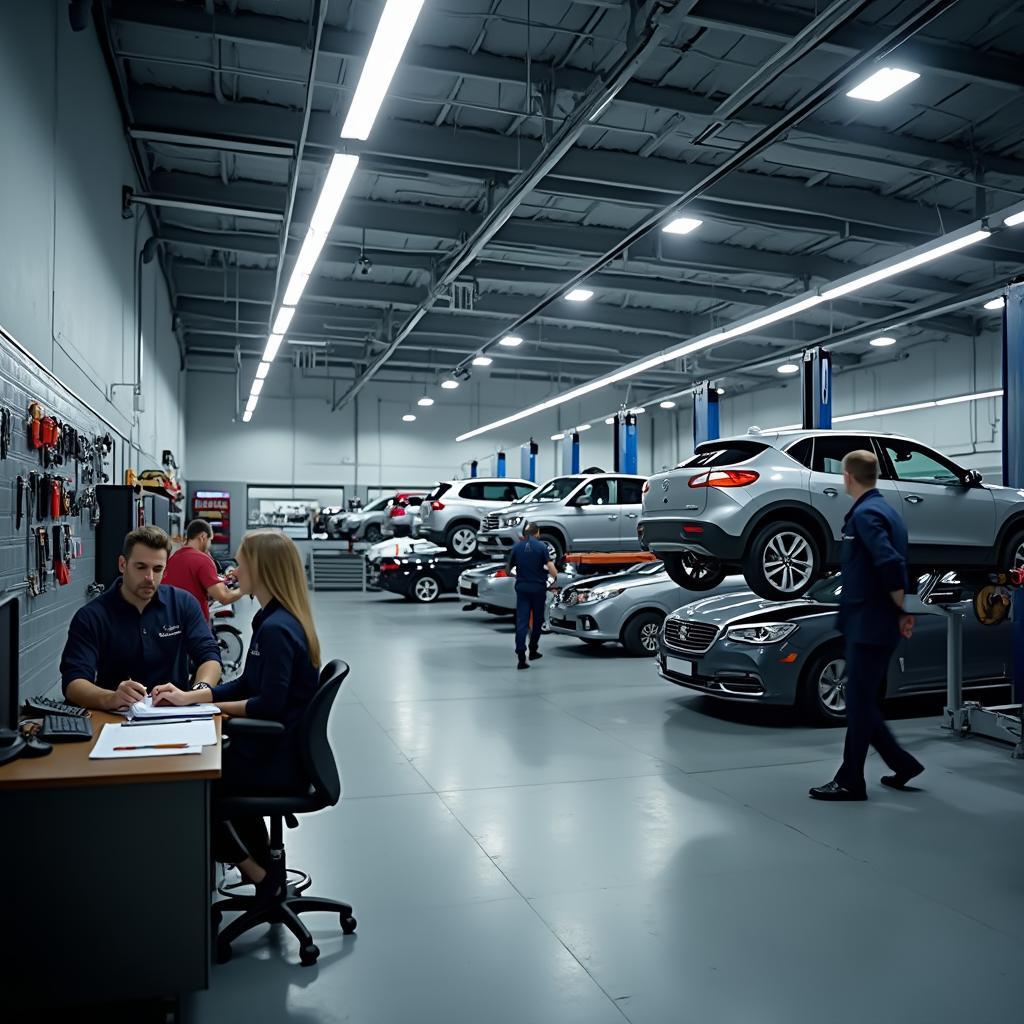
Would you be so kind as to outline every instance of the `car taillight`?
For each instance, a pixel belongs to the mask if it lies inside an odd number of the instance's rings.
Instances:
[[[406,513],[405,508],[397,507],[391,510],[390,515],[392,517],[404,516]]]
[[[708,487],[729,488],[747,486],[759,480],[759,473],[752,471],[730,470],[716,470],[701,474],[690,478],[687,485],[692,488]]]
[[[502,569],[494,573],[494,578],[508,578],[509,574],[506,570]]]
[[[436,511],[444,510],[445,506],[441,501],[435,500],[431,502],[431,509]]]
[[[381,563],[380,568],[380,572],[396,570],[399,568],[399,563],[392,561],[386,561]]]
[[[642,487],[642,494],[645,495],[650,492],[650,484],[649,480],[645,481]]]
[[[685,534],[699,534],[703,533],[703,527],[698,525],[690,524],[682,526],[682,532]]]

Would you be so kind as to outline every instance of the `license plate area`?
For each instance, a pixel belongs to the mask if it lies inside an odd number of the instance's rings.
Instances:
[[[676,656],[663,656],[662,661],[662,669],[681,677],[692,678],[696,675],[696,663],[690,660],[674,657]]]

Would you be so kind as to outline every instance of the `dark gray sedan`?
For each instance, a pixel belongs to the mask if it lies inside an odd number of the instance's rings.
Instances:
[[[782,603],[765,600],[748,591],[710,596],[678,608],[667,617],[660,638],[658,661],[660,674],[673,683],[722,699],[780,705],[798,705],[815,720],[835,722],[845,719],[845,663],[842,638],[835,626],[842,577],[834,576],[816,583],[803,598]],[[934,602],[958,608],[964,615],[964,682],[969,687],[1004,686],[1010,669],[1012,639],[1010,625],[981,626],[971,607],[971,594],[952,577],[948,577],[934,594]],[[942,692],[946,689],[946,619],[940,615],[918,615],[912,639],[901,641],[889,667],[886,697]]]

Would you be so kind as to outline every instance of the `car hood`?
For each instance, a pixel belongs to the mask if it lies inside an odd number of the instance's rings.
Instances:
[[[821,614],[835,614],[838,610],[838,605],[818,602],[803,598],[787,602],[778,602],[764,599],[747,590],[713,595],[685,604],[671,612],[673,617],[710,623],[720,627],[728,624],[789,621]]]

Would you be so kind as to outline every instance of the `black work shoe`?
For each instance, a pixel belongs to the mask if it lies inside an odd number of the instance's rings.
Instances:
[[[537,648],[532,648],[529,653],[530,660],[536,660],[542,658],[543,656]]]
[[[884,776],[880,780],[882,784],[890,788],[898,790],[902,790],[906,789],[909,782],[924,772],[924,765],[920,765],[909,773],[901,773]]]
[[[834,780],[822,786],[811,788],[808,793],[812,799],[827,801],[863,801],[867,799],[866,793],[857,793],[840,785]]]
[[[519,670],[528,669],[530,666],[528,662],[525,657],[521,655],[518,660],[517,669]]]

